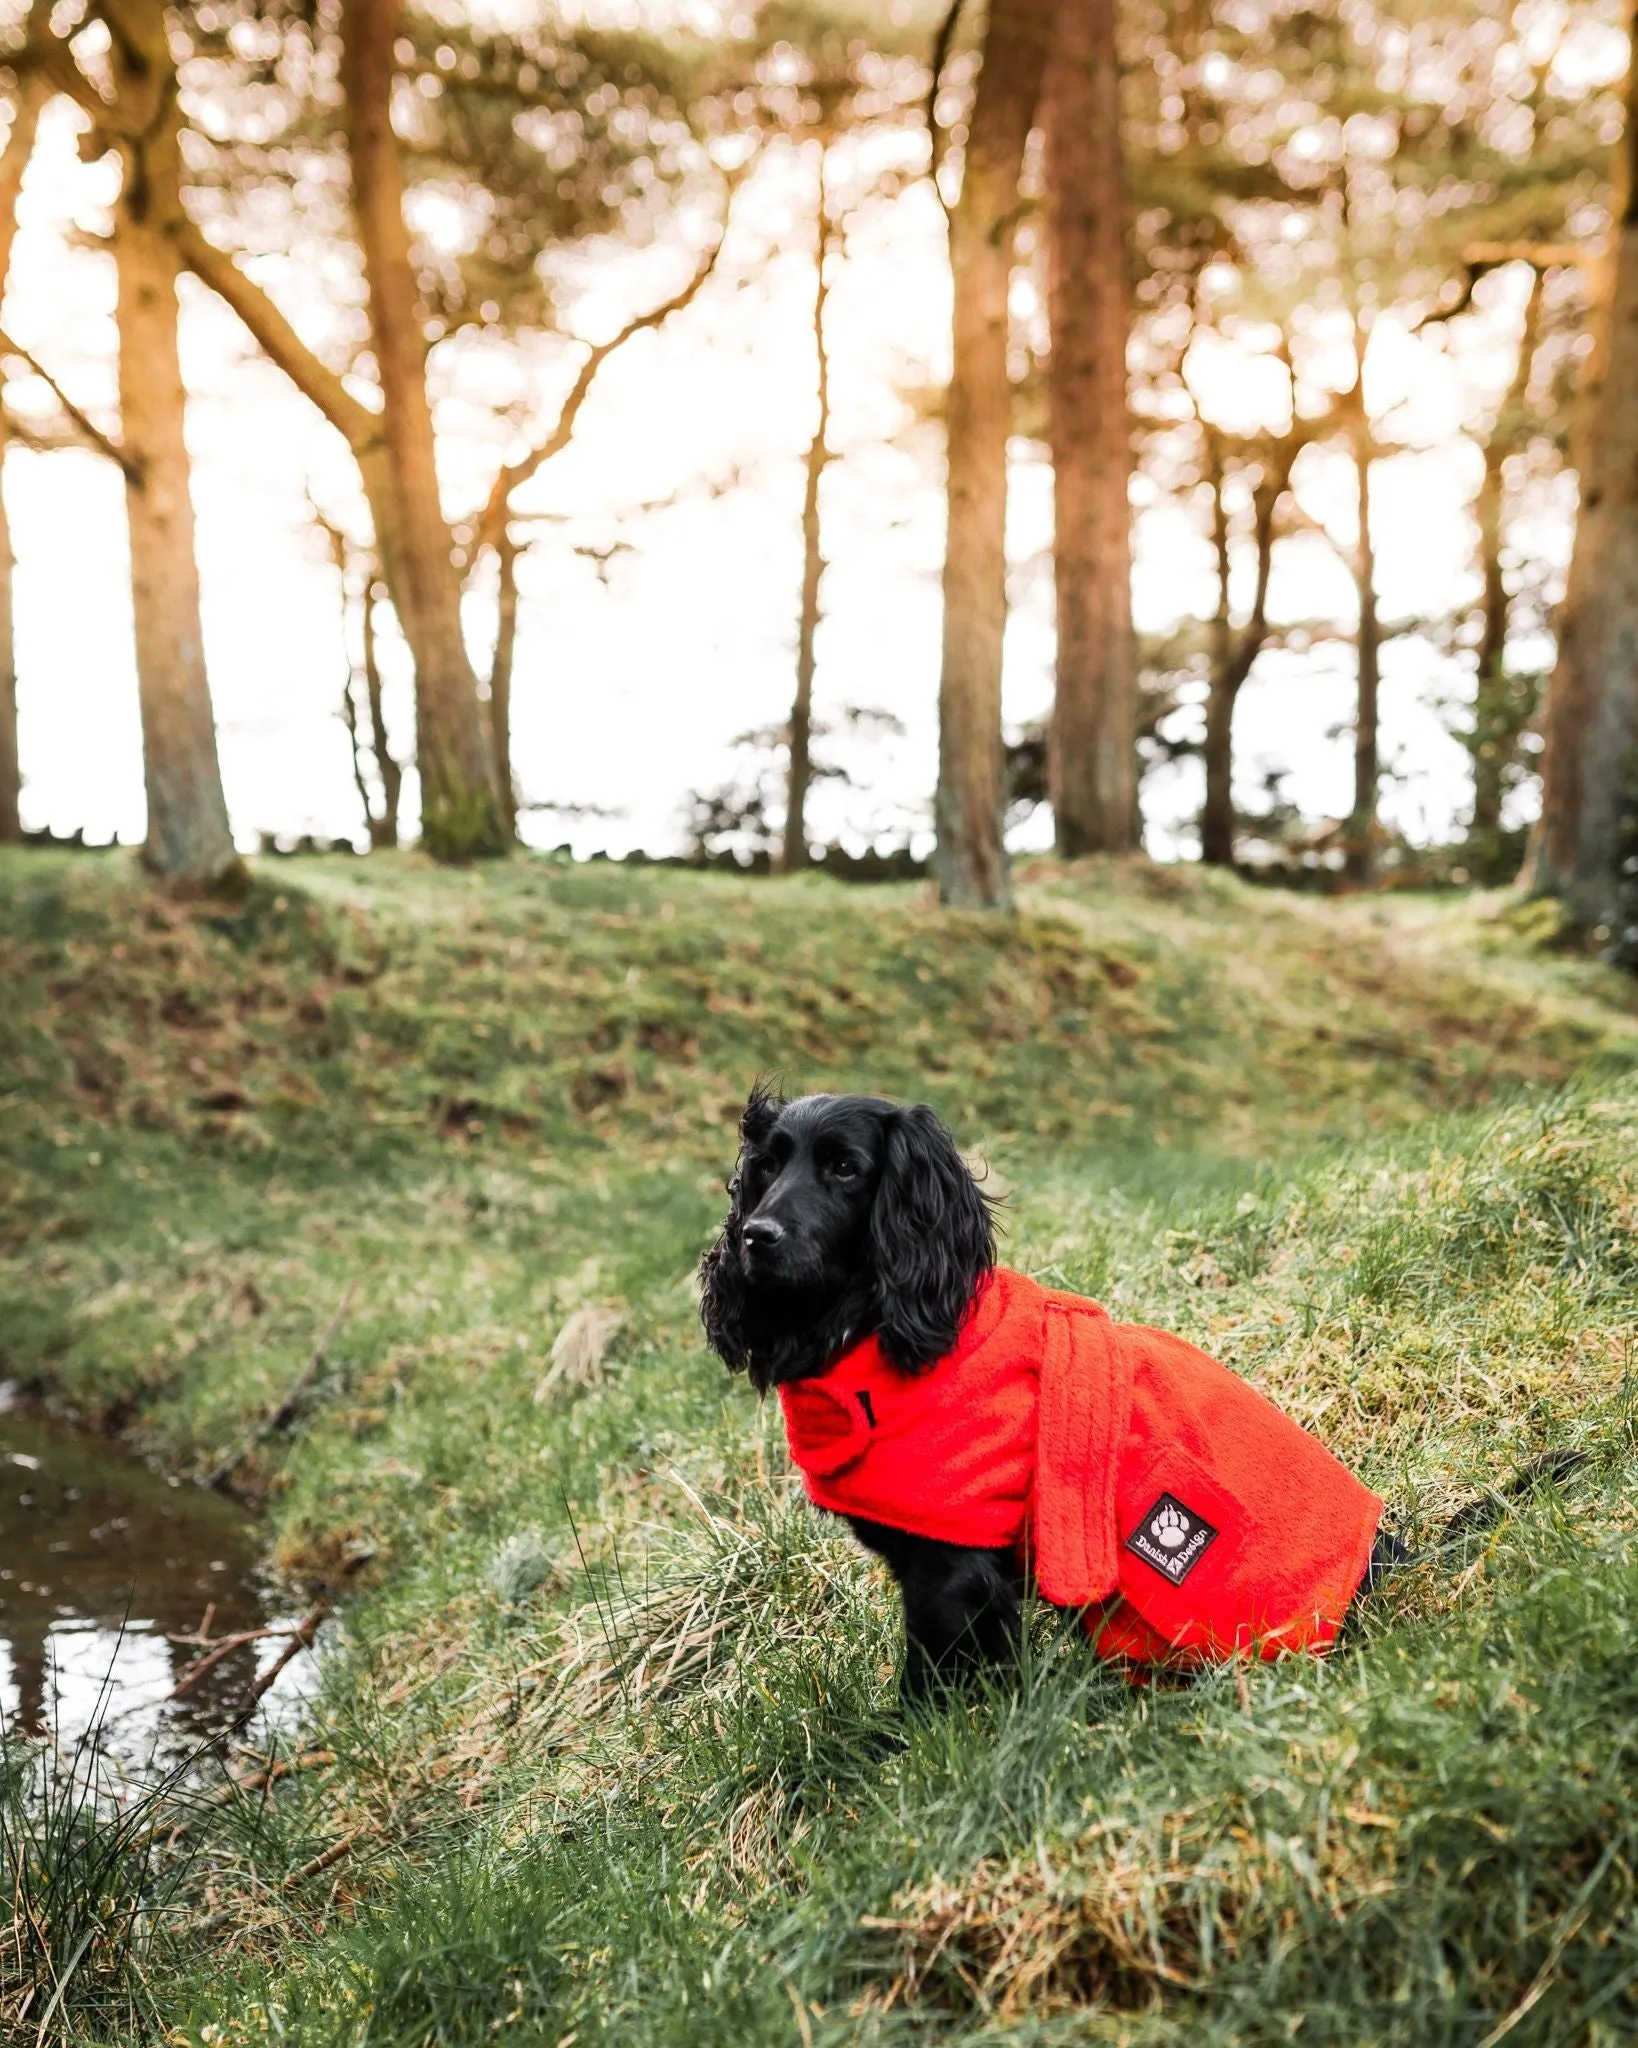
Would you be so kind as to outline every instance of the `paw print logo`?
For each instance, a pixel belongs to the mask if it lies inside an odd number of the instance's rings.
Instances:
[[[1175,1550],[1184,1543],[1189,1532],[1188,1523],[1176,1507],[1168,1503],[1149,1522],[1150,1531],[1155,1540],[1167,1550]]]

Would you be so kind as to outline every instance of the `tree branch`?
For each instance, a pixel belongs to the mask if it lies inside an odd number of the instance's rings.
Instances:
[[[193,222],[182,218],[171,229],[185,266],[231,308],[266,355],[344,437],[356,457],[377,443],[382,431],[381,417],[349,392],[342,378],[319,359],[268,294],[241,269],[228,254],[212,245]]]
[[[939,173],[947,153],[948,131],[941,128],[937,118],[937,102],[943,76],[955,38],[965,0],[950,0],[935,37],[929,59],[930,78],[923,111],[930,142],[929,174],[935,193],[948,216],[948,211],[939,182]]]
[[[97,89],[93,81],[80,69],[68,45],[50,32],[46,10],[39,10],[43,18],[37,21],[31,13],[30,31],[26,45],[13,61],[19,69],[32,72],[44,79],[52,91],[72,100],[98,124],[110,124],[114,110]]]
[[[658,328],[691,303],[714,273],[727,233],[733,190],[731,183],[720,233],[697,267],[688,284],[672,298],[627,322],[611,339],[590,349],[549,433],[517,461],[504,466],[497,475],[479,522],[472,555],[485,546],[496,546],[513,494],[568,445],[578,416],[603,365],[639,333]]]
[[[1595,268],[1600,258],[1597,248],[1586,244],[1561,244],[1521,241],[1517,242],[1480,242],[1469,245],[1462,251],[1462,260],[1469,265],[1495,266],[1513,262],[1525,262],[1540,268],[1570,267]]]
[[[30,353],[0,329],[0,352],[14,355],[26,364],[31,372],[47,385],[68,418],[93,448],[115,463],[129,479],[136,480],[140,472],[119,444],[98,428],[68,396],[52,374]]]
[[[16,100],[4,150],[0,154],[0,297],[4,293],[17,226],[17,208],[22,185],[33,152],[40,113],[51,92],[41,73],[24,70],[20,72]],[[42,12],[42,0],[36,0],[30,23]]]

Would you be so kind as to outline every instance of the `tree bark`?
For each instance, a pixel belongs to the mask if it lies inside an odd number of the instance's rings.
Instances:
[[[15,561],[3,492],[3,468],[6,439],[5,414],[0,410],[0,844],[15,844],[21,841],[20,795],[21,781],[17,718],[13,588]]]
[[[940,750],[936,801],[936,871],[944,904],[1005,908],[1009,894],[1002,831],[1001,671],[1006,609],[1007,452],[1013,401],[1008,369],[1009,301],[1022,160],[1041,86],[1057,0],[994,0],[985,36],[983,61],[969,123],[961,190],[950,220],[950,256],[954,293],[952,370],[947,403],[948,476],[943,641],[939,702]]]
[[[354,666],[348,646],[348,672],[343,691],[343,709],[350,742],[354,778],[372,850],[396,845],[402,772],[387,747],[376,631],[376,561],[367,554],[360,557],[350,549],[345,531],[329,522],[315,506],[315,518],[327,539],[338,578],[344,643],[348,643],[351,612],[350,584],[355,571],[360,572],[360,663]],[[365,766],[366,750],[373,761],[381,786],[381,807],[375,807]],[[363,680],[364,708],[370,724],[367,741],[361,726],[358,699],[359,680]]]
[[[1207,865],[1232,866],[1235,840],[1235,825],[1232,794],[1232,722],[1237,689],[1230,689],[1233,646],[1230,588],[1231,560],[1228,518],[1224,495],[1226,476],[1216,438],[1208,435],[1208,474],[1212,497],[1212,535],[1217,584],[1217,604],[1212,626],[1204,753],[1205,793],[1201,821],[1201,859]]]
[[[498,576],[497,605],[497,634],[490,676],[489,715],[503,818],[509,838],[516,840],[517,816],[517,785],[513,767],[511,701],[519,607],[517,563],[520,547],[503,525],[495,542]]]
[[[508,843],[474,672],[461,631],[459,581],[439,496],[431,406],[426,387],[426,357],[404,201],[403,157],[391,123],[395,39],[402,16],[401,0],[344,0],[341,69],[355,213],[369,298],[372,339],[383,399],[381,478],[366,477],[385,571],[415,665],[423,839],[436,859],[459,860],[502,854]]]
[[[344,531],[327,520],[315,505],[314,517],[327,542],[338,581],[340,618],[346,673],[343,685],[343,716],[349,739],[353,776],[370,845],[377,846],[380,818],[374,806],[365,767],[365,741],[361,731],[357,695],[360,668],[352,662],[349,632],[351,617],[350,582],[352,559]],[[366,566],[361,625],[366,636],[369,628],[369,570]],[[366,647],[363,658],[367,663],[368,651]]]
[[[1354,757],[1354,803],[1348,831],[1347,872],[1354,881],[1368,883],[1373,873],[1380,769],[1379,718],[1381,633],[1376,585],[1375,553],[1370,530],[1370,487],[1373,452],[1370,424],[1364,412],[1362,394],[1353,437],[1358,496],[1359,538],[1354,562],[1359,619],[1356,638],[1357,692]]]
[[[827,263],[837,235],[829,216],[826,189],[827,145],[821,140],[817,213],[816,279],[813,315],[816,366],[817,420],[806,458],[802,521],[803,565],[798,630],[795,692],[789,724],[787,800],[779,863],[781,873],[794,873],[809,864],[805,808],[811,780],[812,702],[816,637],[820,616],[820,589],[825,566],[821,545],[820,494],[823,476],[830,460],[828,437],[830,414],[829,361],[825,330],[828,290]]]
[[[1602,309],[1584,402],[1581,507],[1560,621],[1558,652],[1543,711],[1542,811],[1531,839],[1521,880],[1531,893],[1555,896],[1588,925],[1609,920],[1619,899],[1622,838],[1638,733],[1638,14],[1629,11],[1631,49],[1626,89],[1626,124],[1616,164],[1614,254],[1609,298]]]
[[[1213,658],[1208,690],[1205,751],[1206,791],[1201,823],[1201,859],[1207,865],[1232,866],[1237,835],[1232,790],[1232,724],[1238,697],[1268,636],[1267,607],[1278,506],[1289,483],[1295,443],[1282,443],[1253,490],[1253,539],[1257,557],[1252,609],[1246,625],[1236,633],[1232,627],[1229,599],[1230,552],[1227,516],[1223,498],[1224,473],[1220,453],[1214,446],[1210,456],[1210,476],[1213,492],[1213,537],[1218,579],[1218,606],[1213,622]]]
[[[1505,462],[1521,444],[1526,430],[1525,405],[1537,345],[1544,272],[1533,269],[1513,377],[1484,445],[1484,469],[1475,505],[1482,590],[1473,729],[1469,742],[1474,774],[1474,801],[1469,827],[1469,841],[1482,852],[1498,845],[1508,769],[1517,745],[1518,721],[1505,667],[1511,608],[1502,565],[1506,513]]]
[[[144,130],[125,142],[122,186],[114,211],[120,409],[131,561],[133,611],[148,815],[145,861],[155,874],[181,887],[217,890],[242,884],[244,870],[233,845],[221,781],[204,651],[185,422],[186,398],[179,358],[177,285],[181,264],[166,218],[179,204],[179,126],[173,77],[157,69],[146,50],[166,33],[160,9],[131,9],[137,40],[115,50],[122,89],[156,96],[159,105]]]
[[[1121,139],[1115,0],[1077,0],[1061,7],[1043,92],[1046,160],[1049,309],[1052,341],[1048,372],[1054,478],[1057,645],[1055,706],[1049,732],[1049,783],[1058,850],[1064,857],[1132,848],[1136,816],[1135,651],[1132,626],[1126,350],[1129,322],[1126,190]]]
[[[0,410],[0,844],[17,843],[21,837],[21,763],[18,739],[13,594],[14,557],[3,493],[3,475],[6,440],[5,416]],[[40,112],[49,91],[38,75],[27,70],[20,76],[11,125],[0,161],[0,296],[3,300],[17,224],[17,210],[23,178],[32,153]]]
[[[367,563],[363,600],[362,645],[366,695],[371,725],[372,748],[383,787],[383,816],[371,828],[372,845],[395,848],[399,839],[402,769],[390,749],[385,721],[379,655],[378,621],[380,597],[376,584],[376,564]]]
[[[352,771],[369,842],[372,848],[379,844],[377,834],[380,820],[373,805],[364,763],[364,743],[360,728],[358,707],[356,699],[357,671],[350,666],[343,687],[343,716],[349,738]]]

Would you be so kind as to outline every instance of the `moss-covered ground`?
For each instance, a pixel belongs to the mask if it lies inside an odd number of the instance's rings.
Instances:
[[[1094,865],[1026,869],[1015,921],[941,914],[922,892],[529,861],[453,874],[405,857],[265,864],[240,909],[167,905],[119,857],[0,855],[0,1372],[192,1477],[209,1473],[292,1383],[341,1303],[346,1310],[294,1418],[237,1469],[283,1571],[342,1603],[304,1752],[330,1759],[187,1816],[108,1891],[178,1879],[126,1942],[59,1956],[54,2026],[83,2041],[364,2042],[1605,2042],[1638,2027],[1638,1502],[1631,1407],[1638,1321],[1638,989],[1606,970],[1540,950],[1529,919],[1492,899],[1290,898],[1190,870]],[[720,1212],[738,1105],[756,1074],[932,1101],[1005,1192],[1008,1259],[1214,1348],[1352,1461],[1414,1536],[1542,1449],[1586,1449],[1583,1470],[1378,1599],[1361,1642],[1331,1662],[1223,1672],[1178,1690],[1132,1688],[1040,1616],[1020,1683],[901,1728],[893,1711],[893,1606],[876,1572],[794,1498],[775,1427],[702,1349],[690,1276]],[[0,2005],[33,2034],[46,1934],[5,1933],[0,1890]],[[14,1912],[49,1895],[11,1879]]]

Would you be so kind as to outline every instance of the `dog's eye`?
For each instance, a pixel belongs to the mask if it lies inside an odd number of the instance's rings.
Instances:
[[[845,1157],[832,1159],[828,1164],[827,1170],[830,1176],[839,1180],[850,1180],[857,1177],[858,1168],[854,1161]]]

